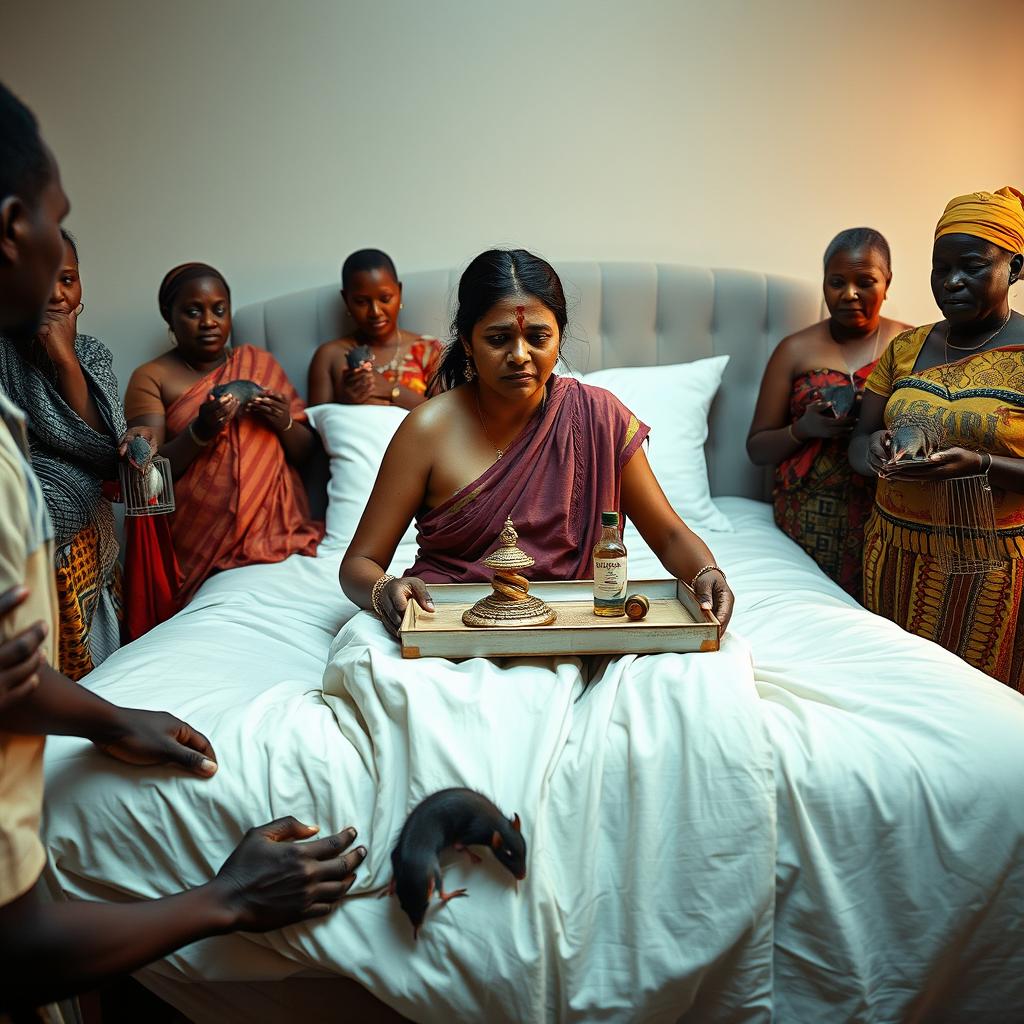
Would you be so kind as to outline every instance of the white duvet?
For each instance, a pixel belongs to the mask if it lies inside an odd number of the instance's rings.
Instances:
[[[489,792],[506,812],[519,811],[529,843],[528,877],[516,897],[510,876],[488,858],[480,867],[455,859],[445,869],[446,886],[467,886],[471,896],[430,914],[418,944],[394,900],[351,897],[327,919],[264,936],[231,936],[198,943],[170,957],[159,970],[195,981],[265,979],[326,972],[350,976],[413,1020],[677,1020],[799,1021],[1006,1020],[1024,1018],[1024,699],[942,651],[857,608],[772,526],[768,507],[738,498],[721,501],[737,532],[708,537],[738,596],[732,634],[718,654],[525,663],[401,661],[377,623],[345,602],[336,583],[338,553],[236,570],[210,580],[187,610],[114,657],[89,679],[98,692],[124,703],[173,710],[211,736],[222,768],[210,782],[119,766],[69,738],[48,743],[46,831],[54,873],[66,892],[78,897],[159,896],[207,879],[248,826],[291,812],[330,831],[354,823],[372,852],[359,879],[361,893],[387,882],[390,850],[407,808],[432,789],[463,783]],[[662,575],[634,542],[630,575]]]

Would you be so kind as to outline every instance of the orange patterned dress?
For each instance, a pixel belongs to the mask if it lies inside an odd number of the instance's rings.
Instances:
[[[382,376],[389,381],[400,385],[421,395],[425,394],[429,381],[435,370],[444,347],[436,338],[429,336],[420,336],[413,342],[396,372],[388,368],[381,370]]]
[[[847,459],[847,439],[809,439],[797,452],[777,466],[773,495],[774,517],[778,526],[814,558],[823,571],[858,601],[862,601],[862,562],[863,528],[873,505],[875,482],[854,472]],[[796,423],[824,387],[847,384],[851,378],[845,373],[830,368],[805,372],[793,380],[790,402],[791,423]],[[858,394],[862,392],[867,378],[875,363],[857,369],[853,377]]]

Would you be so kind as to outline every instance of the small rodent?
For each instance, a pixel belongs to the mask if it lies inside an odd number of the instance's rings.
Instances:
[[[349,369],[354,370],[359,368],[365,362],[374,362],[374,358],[372,350],[366,344],[360,344],[350,349],[346,355],[346,359]]]
[[[230,394],[235,397],[243,411],[253,399],[264,393],[264,388],[252,380],[239,379],[212,387],[211,392],[215,398],[219,398],[226,394]]]
[[[413,924],[413,937],[417,938],[430,902],[436,891],[443,904],[453,898],[466,895],[466,889],[444,892],[438,855],[447,847],[466,852],[475,863],[482,859],[467,848],[473,845],[484,845],[490,847],[496,859],[519,881],[526,877],[526,841],[522,834],[519,814],[506,819],[492,801],[476,791],[465,788],[450,788],[436,792],[425,799],[409,814],[391,856],[394,877],[384,895],[397,895],[401,907]]]

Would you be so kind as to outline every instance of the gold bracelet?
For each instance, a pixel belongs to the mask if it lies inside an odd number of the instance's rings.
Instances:
[[[801,445],[805,442],[797,436],[795,432],[794,427],[791,422],[787,427],[789,434],[793,440],[795,442],[799,445]]]
[[[384,586],[389,582],[395,579],[395,577],[384,573],[373,585],[371,592],[371,605],[375,613],[381,618],[383,617],[379,607],[379,598]]]
[[[725,574],[718,565],[711,564],[703,567],[697,571],[692,580],[690,586],[691,590],[694,589],[697,581],[701,576],[709,572],[714,571],[719,572],[725,580]]]
[[[194,428],[195,420],[189,423],[187,430],[190,437],[195,444],[200,447],[206,447],[213,443],[215,437],[205,441],[198,436]]]

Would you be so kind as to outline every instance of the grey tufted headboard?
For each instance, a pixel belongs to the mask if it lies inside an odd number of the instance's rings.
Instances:
[[[820,286],[811,282],[741,270],[703,268],[661,263],[592,262],[556,263],[569,301],[569,335],[562,350],[572,366],[581,372],[617,366],[641,366],[682,362],[728,353],[730,361],[711,413],[707,452],[712,494],[767,498],[766,473],[750,464],[744,447],[764,365],[775,345],[784,336],[820,318],[822,310]],[[351,329],[337,284],[294,293],[241,308],[234,313],[234,340],[266,348],[276,356],[301,394],[306,395],[308,365],[317,346]],[[460,270],[452,269],[404,273],[402,324],[412,330],[447,338]]]

